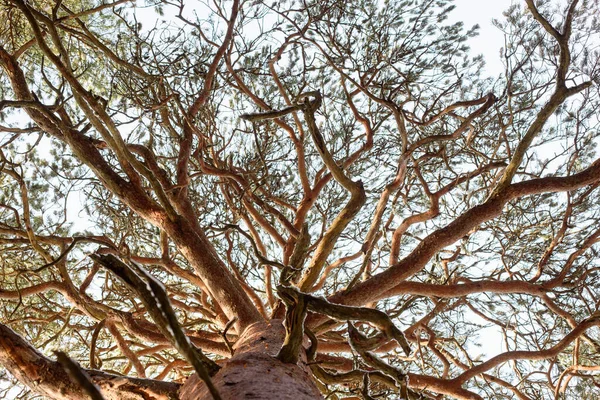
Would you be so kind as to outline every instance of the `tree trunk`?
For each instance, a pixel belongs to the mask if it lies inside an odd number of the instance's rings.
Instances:
[[[234,348],[235,354],[212,379],[223,400],[258,399],[284,399],[304,400],[323,399],[309,373],[305,354],[301,354],[298,364],[287,364],[280,361],[275,357],[282,345],[285,333],[281,320],[275,320],[270,323],[257,323],[247,329]],[[19,380],[38,394],[52,399],[69,400],[79,400],[88,398],[82,388],[72,382],[59,363],[44,356],[22,337],[4,325],[0,324],[0,364]],[[194,373],[183,386],[177,383],[121,376],[94,370],[84,370],[100,389],[105,400],[213,400],[203,382]]]
[[[247,328],[235,347],[235,354],[212,379],[223,400],[255,399],[304,400],[323,399],[309,373],[305,354],[301,354],[298,364],[290,364],[281,362],[275,357],[282,345],[285,333],[281,320],[274,320],[269,323],[258,323]],[[180,392],[180,400],[208,400],[212,398],[203,382],[194,374],[187,379]]]

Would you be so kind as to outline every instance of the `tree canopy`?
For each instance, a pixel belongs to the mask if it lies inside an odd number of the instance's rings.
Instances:
[[[282,398],[496,399],[593,398],[600,397],[600,262],[600,162],[599,155],[600,7],[598,0],[518,1],[493,22],[506,38],[501,54],[504,73],[486,77],[483,58],[470,52],[469,41],[479,30],[451,22],[453,0],[287,0],[281,1],[201,0],[0,0],[0,330],[1,398],[111,399]]]

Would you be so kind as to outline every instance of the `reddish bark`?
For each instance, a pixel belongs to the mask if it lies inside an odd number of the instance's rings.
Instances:
[[[53,399],[76,400],[87,398],[86,394],[80,386],[72,382],[58,362],[51,360],[39,352],[22,337],[6,326],[0,323],[0,364],[19,380],[30,388],[36,393]],[[178,399],[177,393],[181,385],[176,383],[145,379],[141,379],[115,375],[95,370],[86,370],[87,373],[95,384],[99,387],[106,400],[163,400]]]
[[[235,354],[212,379],[222,398],[233,400],[248,398],[257,399],[278,399],[309,400],[323,398],[312,379],[307,366],[305,357],[303,353],[298,364],[289,364],[279,361],[275,356],[281,347],[285,333],[284,328],[280,320],[274,320],[267,324],[263,323],[255,324],[246,329],[235,348]],[[201,380],[194,374],[186,382],[181,389],[180,400],[192,400],[211,399],[207,389]]]
[[[522,197],[535,194],[568,191],[575,190],[594,183],[600,181],[600,160],[596,160],[590,166],[579,173],[563,177],[551,177],[534,179],[513,184],[507,187],[503,192],[481,204],[470,209],[446,226],[430,234],[406,257],[382,272],[358,284],[348,291],[339,293],[329,299],[333,302],[349,305],[365,304],[380,298],[385,293],[404,282],[423,268],[437,252],[461,239],[473,228],[500,215],[504,207],[509,201]]]

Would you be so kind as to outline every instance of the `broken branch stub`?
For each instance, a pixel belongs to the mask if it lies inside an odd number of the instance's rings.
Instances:
[[[279,289],[284,287],[280,285],[277,288],[278,295],[286,305],[286,314],[284,324],[286,335],[282,346],[276,357],[281,361],[287,363],[297,363],[304,336],[304,323],[307,312],[307,304],[303,296],[295,296],[294,293]]]
[[[369,322],[378,328],[385,334],[388,339],[396,341],[402,348],[406,355],[410,355],[411,350],[409,345],[401,330],[394,325],[390,318],[385,312],[371,308],[346,306],[332,303],[323,298],[314,296],[301,292],[293,287],[281,285],[277,287],[278,293],[283,293],[288,297],[296,298],[297,297],[303,297],[307,304],[308,310],[316,313],[323,314],[340,321],[365,321]]]
[[[73,360],[65,353],[60,351],[56,351],[57,361],[64,369],[73,382],[82,388],[84,392],[88,395],[91,400],[104,400],[99,388],[94,384],[89,376],[81,367],[78,363]]]
[[[215,400],[220,400],[220,396],[210,378],[216,374],[220,368],[216,363],[204,355],[202,351],[191,344],[178,322],[164,286],[142,267],[134,264],[136,271],[112,254],[105,255],[97,253],[90,255],[91,259],[114,273],[126,283],[138,296],[163,335],[170,340],[175,347],[194,368],[200,378],[204,381]]]

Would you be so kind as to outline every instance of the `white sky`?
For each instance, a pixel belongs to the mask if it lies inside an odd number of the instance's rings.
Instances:
[[[504,47],[504,34],[492,24],[492,19],[502,20],[504,11],[515,1],[522,0],[455,0],[456,9],[451,14],[451,21],[463,21],[466,30],[477,24],[480,26],[479,36],[468,40],[473,56],[482,54],[486,62],[485,70],[482,76],[497,76],[503,72],[500,54],[500,48]],[[484,361],[506,350],[500,330],[497,326],[489,326],[478,331],[477,341],[481,344],[480,348],[470,348],[470,354],[475,360],[479,358]],[[469,318],[474,322],[487,325],[486,321],[473,314],[469,314]]]
[[[500,48],[504,46],[504,38],[503,34],[499,29],[492,25],[492,18],[502,20],[503,16],[502,13],[516,0],[455,0],[456,9],[452,12],[451,17],[453,21],[463,21],[466,29],[470,29],[474,25],[479,24],[480,28],[480,35],[472,39],[468,42],[472,50],[473,55],[482,54],[486,61],[486,75],[496,76],[504,70],[500,60]]]

